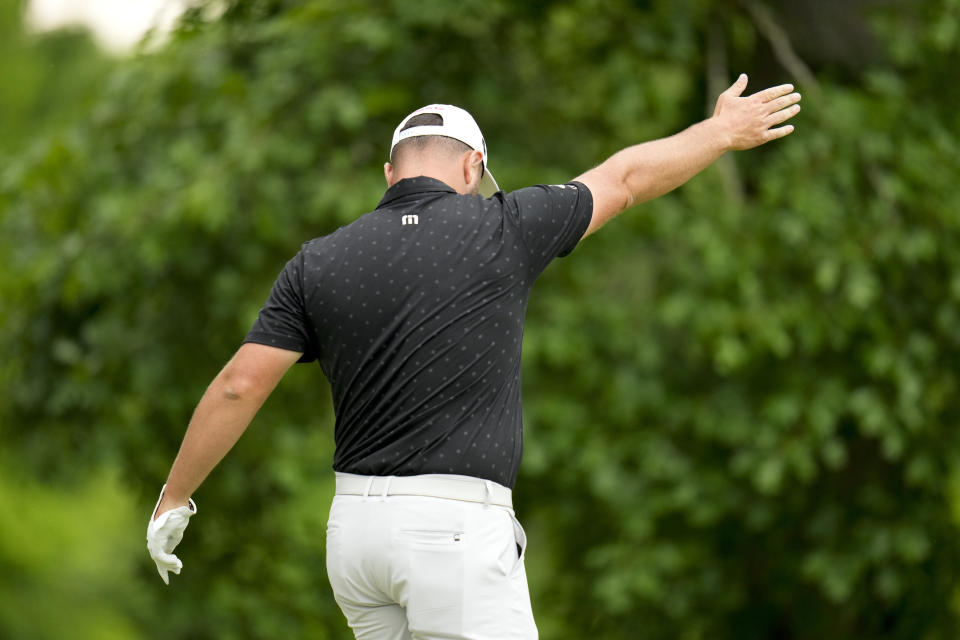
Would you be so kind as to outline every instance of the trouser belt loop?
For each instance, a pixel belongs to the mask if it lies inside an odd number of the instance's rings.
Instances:
[[[491,499],[493,492],[493,488],[491,480],[484,480],[484,489],[485,487],[484,496],[484,508],[488,508],[490,504]]]
[[[363,493],[363,498],[365,502],[368,498],[374,480],[374,476],[370,476],[367,480],[364,492]]]
[[[394,476],[388,476],[385,481],[381,495],[381,502],[385,502],[389,493],[390,486]]]

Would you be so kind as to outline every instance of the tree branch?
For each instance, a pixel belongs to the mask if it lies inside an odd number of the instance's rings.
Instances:
[[[770,9],[756,0],[740,0],[750,15],[757,30],[770,42],[775,56],[779,63],[795,78],[797,83],[803,86],[804,91],[811,96],[815,102],[819,103],[822,95],[818,82],[810,69],[794,50],[787,33],[775,20]]]
[[[706,113],[707,117],[712,117],[717,97],[727,88],[727,82],[729,74],[725,40],[721,24],[719,20],[712,20],[708,28],[707,69],[707,96]],[[744,191],[738,168],[734,154],[727,153],[717,161],[717,167],[720,174],[723,187],[728,199],[738,205],[742,205],[744,200]]]

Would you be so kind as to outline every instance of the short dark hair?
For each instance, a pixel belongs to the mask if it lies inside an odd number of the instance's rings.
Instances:
[[[395,163],[397,158],[409,150],[421,151],[430,146],[434,146],[438,149],[451,155],[457,155],[474,150],[470,146],[459,140],[445,136],[435,135],[415,136],[401,141],[393,148],[390,158],[391,163]],[[443,122],[442,115],[434,113],[426,113],[416,115],[409,119],[401,131],[420,126],[441,126]]]

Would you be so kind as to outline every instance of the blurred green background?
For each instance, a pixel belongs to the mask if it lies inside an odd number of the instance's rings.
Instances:
[[[526,451],[515,500],[531,539],[528,568],[536,617],[544,639],[960,638],[960,70],[960,1],[573,0],[347,1],[226,0],[195,3],[166,42],[122,56],[104,54],[85,31],[26,32],[21,1],[0,0],[0,630],[2,639],[350,638],[324,575],[324,529],[332,488],[332,413],[326,384],[317,366],[294,367],[238,446],[195,496],[200,509],[178,551],[186,569],[165,588],[144,548],[145,524],[196,401],[246,333],[277,272],[304,240],[330,232],[376,206],[384,188],[381,167],[394,126],[422,103],[449,102],[469,108],[485,131],[496,175],[504,189],[568,180],[625,145],[673,133],[710,113],[715,97],[742,71],[751,75],[749,92],[789,80],[806,95],[795,135],[760,149],[728,156],[678,191],[627,213],[547,270],[531,299],[524,349]]]

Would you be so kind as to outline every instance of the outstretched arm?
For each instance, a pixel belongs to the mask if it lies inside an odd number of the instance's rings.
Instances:
[[[787,84],[769,88],[747,97],[741,97],[747,85],[747,76],[743,73],[734,84],[719,96],[713,116],[673,136],[629,147],[618,152],[600,165],[576,178],[590,189],[594,203],[593,216],[585,235],[589,235],[618,214],[636,204],[658,197],[681,185],[711,164],[727,151],[748,149],[787,135],[793,131],[793,125],[776,127],[799,112],[800,94],[793,92],[793,85]]]
[[[192,417],[179,452],[170,472],[162,498],[154,514],[154,518],[167,511],[187,504],[189,498],[216,465],[239,439],[263,403],[287,371],[301,357],[300,353],[255,343],[245,343],[211,383],[202,397]]]

